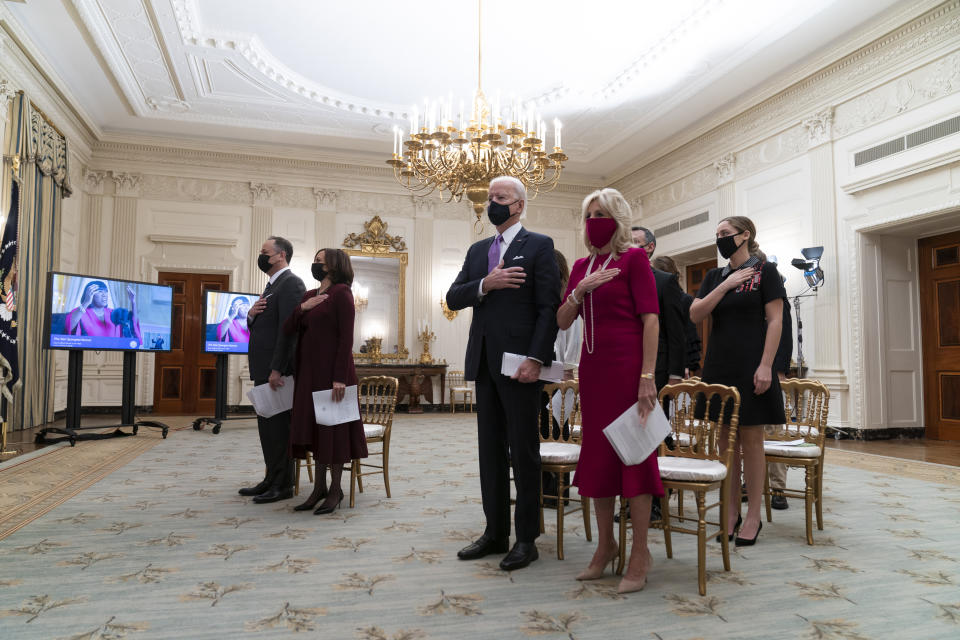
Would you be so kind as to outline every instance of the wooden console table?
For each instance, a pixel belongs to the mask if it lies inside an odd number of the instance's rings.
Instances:
[[[433,385],[432,380],[434,376],[440,376],[440,405],[445,397],[445,376],[448,364],[389,364],[356,363],[356,369],[358,377],[382,375],[397,377],[399,382],[398,395],[398,403],[405,395],[409,394],[408,413],[422,413],[423,409],[420,405],[419,397],[422,393],[429,403],[433,404]]]

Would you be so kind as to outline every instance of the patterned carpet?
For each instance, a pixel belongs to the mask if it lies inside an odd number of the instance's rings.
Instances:
[[[235,492],[263,471],[254,421],[229,422],[221,433],[178,431],[165,440],[143,433],[135,438],[81,443],[97,450],[96,462],[105,464],[59,494],[68,499],[0,540],[0,638],[161,638],[310,637],[376,640],[411,640],[417,638],[659,638],[665,640],[701,638],[960,638],[960,505],[955,472],[943,466],[901,462],[911,473],[894,472],[891,462],[828,453],[824,531],[815,532],[816,546],[804,544],[803,508],[797,501],[764,526],[758,546],[734,552],[731,573],[723,572],[717,543],[710,543],[708,596],[697,594],[695,545],[690,536],[674,536],[674,559],[666,560],[660,532],[650,533],[655,564],[645,591],[618,597],[615,577],[580,584],[572,578],[589,561],[592,551],[577,517],[568,519],[564,562],[556,559],[553,527],[537,541],[542,559],[514,574],[500,571],[495,557],[476,562],[458,562],[455,553],[481,530],[474,418],[463,414],[398,415],[391,458],[393,499],[385,498],[382,483],[371,477],[353,510],[344,506],[331,517],[292,512],[294,501],[256,506]],[[49,468],[50,482],[85,472],[69,468],[78,449],[55,449],[36,458]],[[0,470],[1,493],[7,497],[23,471],[7,465]],[[4,503],[3,515],[24,505]],[[121,454],[112,447],[140,446]],[[793,471],[791,485],[803,476]]]

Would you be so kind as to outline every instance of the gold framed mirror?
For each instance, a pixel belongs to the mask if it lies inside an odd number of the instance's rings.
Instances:
[[[401,237],[389,235],[386,231],[388,225],[377,216],[364,224],[365,230],[362,234],[350,233],[341,244],[350,257],[354,272],[353,292],[356,310],[353,348],[355,360],[364,363],[397,362],[405,360],[410,356],[405,344],[405,276],[409,259],[405,243]]]

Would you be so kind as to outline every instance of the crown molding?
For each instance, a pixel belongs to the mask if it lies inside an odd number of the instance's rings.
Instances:
[[[25,90],[29,96],[48,116],[55,119],[57,125],[66,135],[78,156],[85,160],[89,155],[92,144],[104,134],[94,120],[80,105],[80,101],[66,88],[66,84],[37,46],[22,28],[8,8],[0,1],[0,75],[4,75],[20,89]]]
[[[624,166],[607,181],[625,193],[646,193],[671,183],[695,171],[703,165],[703,157],[715,157],[753,145],[795,124],[816,111],[846,101],[887,81],[901,69],[921,57],[931,61],[943,53],[944,43],[951,47],[951,34],[960,29],[960,0],[944,2],[927,0],[898,6],[791,73],[780,76],[725,109],[660,145],[660,154],[652,160],[645,157]],[[933,46],[931,32],[940,37],[940,46]]]

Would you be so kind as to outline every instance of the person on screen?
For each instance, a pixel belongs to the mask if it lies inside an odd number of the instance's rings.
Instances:
[[[221,342],[237,342],[248,343],[250,335],[247,325],[247,314],[250,308],[249,300],[243,296],[238,296],[231,301],[230,309],[226,317],[217,327],[217,340]]]
[[[84,287],[78,306],[69,312],[67,316],[66,326],[68,334],[96,337],[132,337],[142,344],[142,339],[137,310],[135,289],[131,284],[126,284],[126,291],[129,302],[129,309],[113,309],[109,307],[109,294],[106,284],[99,280],[92,280]]]

